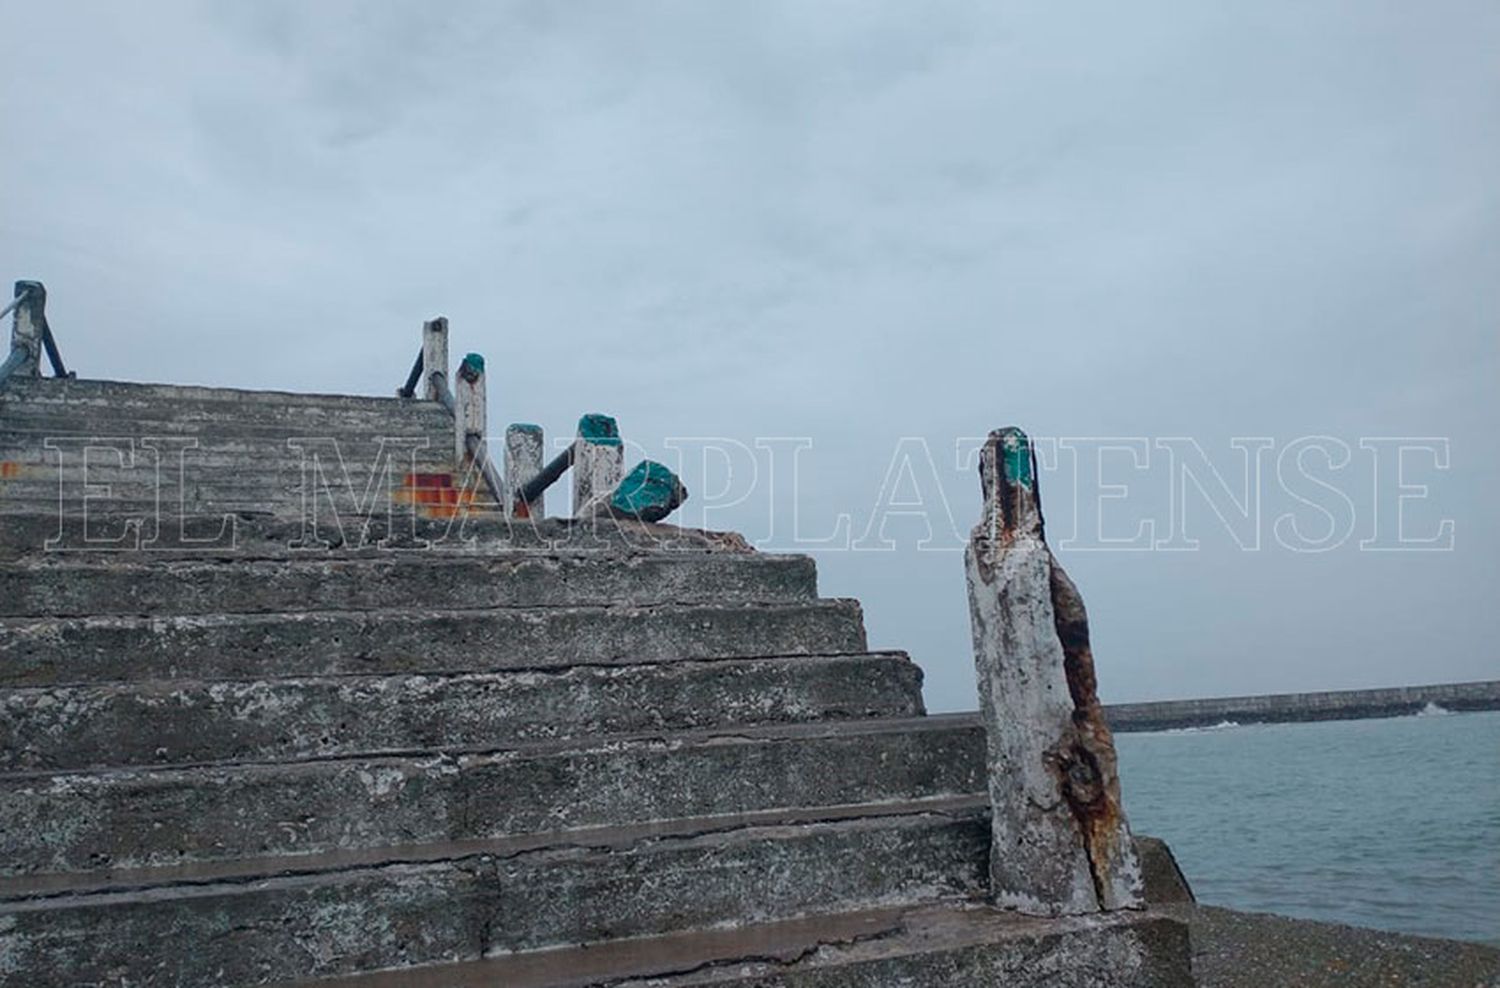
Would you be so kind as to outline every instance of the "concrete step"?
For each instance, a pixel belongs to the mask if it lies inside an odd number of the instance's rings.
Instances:
[[[296,464],[305,457],[311,464],[314,454],[325,467],[371,465],[380,451],[400,462],[409,462],[414,452],[418,459],[451,459],[455,455],[452,419],[418,416],[410,421],[398,417],[389,424],[395,428],[377,432],[361,427],[338,430],[328,429],[311,435],[273,424],[242,423],[217,429],[175,429],[170,422],[115,423],[112,430],[83,429],[83,421],[44,429],[0,418],[0,458],[18,468],[79,469],[86,463],[90,470],[123,469],[194,468],[221,463],[229,456],[262,464],[282,460]]]
[[[10,505],[0,496],[0,560],[48,557],[64,551],[74,558],[162,560],[171,559],[270,559],[305,558],[316,554],[304,541],[311,527],[298,511],[277,514],[263,504],[235,514],[231,543],[202,544],[217,535],[224,518],[220,513],[195,513],[181,518],[167,507],[158,512],[155,501],[112,507],[103,518],[92,511],[86,519],[74,509],[59,514],[56,506]],[[446,517],[398,512],[393,520],[386,512],[343,519],[342,529],[320,514],[316,534],[341,557],[374,557],[390,551],[387,540],[405,554],[415,545],[427,551],[486,554],[500,552],[590,553],[617,556],[648,552],[749,554],[754,551],[739,534],[602,518],[576,520],[567,518],[512,519],[492,511],[483,510]],[[147,547],[116,541],[128,525],[141,525],[148,535],[161,525],[160,541]],[[567,505],[566,492],[554,492],[553,503]],[[185,525],[187,538],[200,541],[183,543],[181,533]]]
[[[923,712],[920,669],[902,653],[687,661],[631,666],[590,666],[545,671],[471,674],[319,677],[260,681],[177,681],[0,690],[0,771],[64,771],[117,766],[283,760],[379,753],[475,749],[558,738],[648,731],[673,732],[765,724],[920,716]]]
[[[770,809],[905,801],[977,793],[983,789],[984,736],[968,719],[918,719],[800,724],[645,736],[572,739],[483,752],[328,759],[283,763],[99,770],[73,773],[16,773],[0,776],[8,792],[0,811],[0,876],[133,869],[257,857],[297,856],[407,844],[480,839],[693,817],[715,817]]]
[[[1041,921],[979,905],[943,904],[873,910],[502,955],[459,964],[401,968],[312,982],[320,988],[517,988],[673,988],[702,985],[742,986],[748,988],[961,988],[1004,985],[1008,988],[1191,988],[1193,981],[1187,925],[1159,911]]]
[[[8,982],[38,987],[100,983],[140,986],[261,984],[411,965],[476,960],[488,955],[697,929],[973,898],[983,892],[990,835],[982,798],[758,814],[719,820],[690,820],[582,834],[427,847],[371,860],[349,855],[326,857],[300,872],[181,870],[88,887],[0,884],[0,952]]]
[[[0,625],[0,687],[185,679],[209,680],[302,677],[318,675],[466,672],[556,668],[580,665],[627,665],[681,659],[743,658],[791,655],[864,653],[866,645],[861,609],[856,601],[830,599],[778,605],[682,605],[466,610],[349,611],[199,615],[163,617],[13,618]]]
[[[395,398],[238,390],[87,380],[11,380],[0,394],[0,428],[47,429],[60,424],[87,423],[83,431],[118,436],[110,427],[124,424],[159,423],[172,432],[239,423],[255,425],[280,424],[306,435],[318,435],[317,427],[359,427],[367,424],[382,425],[394,421],[453,421],[439,403]]]
[[[674,603],[784,603],[816,599],[816,571],[811,557],[790,555],[655,553],[606,558],[595,554],[522,554],[458,555],[433,552],[392,552],[368,558],[340,558],[319,554],[284,560],[151,560],[138,557],[78,559],[66,553],[26,562],[0,563],[0,617],[35,616],[166,615],[420,608],[532,607],[619,604],[641,606]]]

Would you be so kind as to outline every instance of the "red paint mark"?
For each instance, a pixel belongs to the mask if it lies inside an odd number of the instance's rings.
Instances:
[[[440,519],[450,519],[457,516],[460,508],[474,504],[476,500],[476,492],[472,489],[455,486],[453,475],[449,473],[412,473],[405,475],[403,485],[394,495],[399,503],[415,505],[422,516]]]
[[[22,464],[14,461],[0,461],[0,479],[13,479],[20,476],[22,472]]]

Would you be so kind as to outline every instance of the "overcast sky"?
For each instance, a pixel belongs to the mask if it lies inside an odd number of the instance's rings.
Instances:
[[[694,522],[735,528],[787,548],[792,501],[804,536],[828,536],[843,513],[861,550],[819,551],[823,593],[863,599],[873,645],[906,648],[926,668],[932,709],[974,705],[960,539],[978,516],[978,483],[955,443],[1013,423],[1044,437],[1139,437],[1151,458],[1140,471],[1112,452],[1098,477],[1065,461],[1042,477],[1050,524],[1088,536],[1101,484],[1126,484],[1098,534],[1127,538],[1152,522],[1156,541],[1199,540],[1193,551],[1058,551],[1090,605],[1103,694],[1109,701],[1497,678],[1500,417],[1500,5],[1493,0],[1072,4],[812,2],[98,3],[5,1],[0,86],[0,276],[43,279],[62,352],[83,376],[387,395],[411,363],[423,317],[449,316],[455,351],[487,355],[492,425],[532,420],[561,436],[583,411],[609,411],[646,453],[677,465],[672,437],[806,437],[795,494],[787,471],[741,457],[684,460]],[[1258,552],[1190,486],[1177,535],[1162,437],[1192,438],[1235,488],[1245,474],[1234,437],[1269,438]],[[1447,441],[1447,469],[1422,452],[1409,458],[1408,536],[1428,538],[1452,521],[1452,551],[1361,551],[1392,503],[1361,437],[1435,437]],[[1276,456],[1302,436],[1332,436],[1310,462],[1349,497],[1347,527],[1275,488]],[[892,515],[866,533],[890,473],[884,500],[948,506],[928,521]],[[1348,527],[1326,552],[1293,552],[1272,531],[1289,510],[1305,543]],[[1349,446],[1343,470],[1317,456]]]

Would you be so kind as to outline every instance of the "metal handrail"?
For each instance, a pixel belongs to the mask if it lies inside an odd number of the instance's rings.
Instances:
[[[25,287],[18,292],[13,300],[0,311],[0,319],[8,315],[23,301],[31,295],[31,287]]]
[[[419,382],[423,370],[424,358],[423,352],[419,349],[415,360],[404,385],[397,392],[398,397],[409,399],[415,397],[416,386]]]

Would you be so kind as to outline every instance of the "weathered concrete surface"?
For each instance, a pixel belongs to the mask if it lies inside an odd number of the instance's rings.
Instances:
[[[586,666],[542,671],[441,675],[349,676],[253,681],[177,681],[10,689],[0,693],[0,771],[85,769],[95,767],[237,761],[266,761],[388,752],[480,749],[527,741],[648,731],[675,732],[767,724],[910,717],[922,714],[921,670],[902,653],[669,662],[628,666]]]
[[[1080,596],[1045,544],[1034,456],[1027,438],[1017,429],[992,432],[980,458],[985,513],[973,533],[965,557],[982,718],[988,740],[989,788],[994,811],[991,892],[996,904],[1036,915],[1063,915],[1140,906],[1141,876],[1121,804],[1114,747],[1097,698],[1086,616]]]
[[[463,964],[376,973],[318,982],[326,988],[582,988],[606,984],[634,988],[699,985],[782,986],[863,986],[867,988],[975,988],[984,984],[1018,988],[1179,988],[1193,984],[1187,968],[1186,929],[1160,914],[1041,922],[990,909],[962,905],[875,910],[757,925],[490,958]]]
[[[181,518],[164,513],[159,526],[152,520],[143,526],[152,534],[160,529],[160,540],[146,548],[89,545],[83,537],[116,538],[127,526],[136,527],[155,510],[155,503],[133,504],[126,513],[91,519],[86,533],[82,519],[71,513],[59,519],[55,504],[51,508],[7,513],[0,534],[0,559],[26,559],[49,555],[48,542],[61,537],[68,552],[123,558],[138,554],[154,560],[202,558],[273,559],[326,556],[330,551],[340,556],[409,555],[425,552],[488,554],[509,552],[588,553],[614,557],[644,553],[751,553],[755,552],[739,534],[620,519],[512,518],[497,513],[455,509],[451,517],[400,514],[393,518],[381,511],[342,528],[321,527],[316,534],[329,544],[306,545],[307,530],[299,519],[280,517],[265,508],[233,514],[233,544],[182,543],[178,529],[186,526],[188,538],[201,540],[217,534],[223,518],[217,514],[200,513]]]
[[[739,536],[616,519],[542,520],[485,509],[457,460],[454,421],[432,403],[74,382],[0,394],[0,627],[0,983],[230,986],[710,931],[979,899],[988,887],[990,840],[982,739],[971,719],[892,720],[921,712],[918,671],[901,655],[868,655],[857,603],[818,600],[810,561],[757,557]],[[951,982],[1052,971],[1134,985],[1133,917],[1097,926],[1065,920],[1016,937],[993,926],[965,941],[950,921],[915,930],[903,955],[848,955],[839,966],[789,966],[785,984],[875,984],[925,973]],[[88,472],[114,488],[98,522],[112,533],[152,532],[161,492],[162,537],[149,546],[89,544],[76,506],[58,511],[58,484],[84,479],[78,467],[39,450],[47,433],[167,439],[163,456],[191,439],[185,483],[156,488],[152,457]],[[302,449],[343,467],[309,503]],[[230,510],[232,541],[209,546],[179,540],[177,513],[191,536],[212,535]],[[388,469],[374,460],[379,437],[405,438]],[[320,511],[315,533],[298,516],[311,505]],[[41,551],[59,535],[67,556]]]
[[[117,559],[106,553],[83,559],[67,552],[24,562],[0,563],[0,616],[162,615],[430,608],[474,608],[687,603],[773,603],[807,601],[817,597],[814,562],[806,556],[715,553],[657,553],[611,558],[590,554],[456,554],[433,552],[389,553],[369,558],[307,558],[279,560],[153,560],[136,553]]]
[[[732,922],[757,923],[799,915],[826,914],[970,898],[981,890],[988,842],[982,820],[972,815],[920,814],[779,827],[745,827],[708,833],[662,831],[617,846],[504,848],[448,860],[300,876],[0,902],[0,981],[39,987],[103,983],[157,986],[188,984],[252,984],[415,964],[477,959],[486,953],[606,940]]]
[[[1219,725],[1228,721],[1239,724],[1330,720],[1404,716],[1421,712],[1430,704],[1455,712],[1500,709],[1500,680],[1452,684],[1440,684],[1395,688],[1249,696],[1111,705],[1106,708],[1110,724],[1116,731],[1148,731]]]
[[[0,687],[160,679],[237,679],[339,674],[463,672],[601,664],[624,665],[668,660],[865,652],[866,644],[861,610],[855,601],[826,600],[784,605],[618,607],[194,615],[153,618],[119,617],[10,619],[0,626]]]
[[[1195,902],[1196,898],[1187,879],[1166,842],[1158,838],[1138,835],[1134,839],[1136,853],[1141,866],[1144,900],[1152,906]]]
[[[1500,950],[1480,944],[1416,937],[1360,928],[1203,906],[1182,905],[1166,907],[1163,911],[1190,924],[1194,970],[1199,988],[1412,988],[1493,988],[1500,985]]]
[[[35,513],[52,515],[52,536],[57,534],[58,512],[123,517],[155,516],[159,511],[196,517],[200,528],[230,514],[269,512],[296,519],[315,503],[325,523],[332,512],[351,520],[379,504],[408,512],[448,511],[466,495],[452,486],[454,420],[436,403],[383,398],[290,394],[74,380],[30,380],[0,392],[0,516]],[[422,481],[450,477],[443,491]],[[85,440],[110,447],[85,453]]]
[[[1013,988],[1192,988],[1194,982],[1188,958],[1188,934],[1182,924],[1160,915],[1035,921],[984,909],[928,910],[908,912],[897,929],[844,943],[826,945],[785,961],[754,959],[684,976],[623,981],[620,988],[670,988],[693,985],[719,985],[737,988],[886,988],[896,985],[917,988],[971,988],[993,984]]]
[[[902,802],[972,794],[983,786],[981,750],[972,727],[936,718],[744,728],[737,732],[570,741],[478,754],[319,760],[279,763],[4,776],[7,797],[0,805],[0,875],[156,867],[235,858],[306,855],[338,850],[477,839],[685,818],[733,815],[771,808]]]

